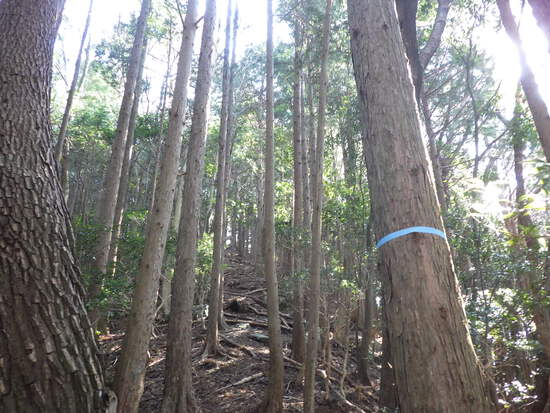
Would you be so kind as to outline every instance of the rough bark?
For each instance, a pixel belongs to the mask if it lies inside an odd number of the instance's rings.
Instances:
[[[398,400],[395,376],[391,354],[391,348],[389,340],[389,332],[387,326],[387,321],[385,321],[383,326],[382,349],[381,372],[379,395],[380,406],[392,410],[398,408]],[[382,304],[384,309],[386,307]]]
[[[484,377],[472,346],[457,280],[454,271],[448,244],[444,239],[424,234],[413,234],[393,240],[381,247],[379,268],[382,279],[391,350],[397,385],[400,408],[403,413],[454,412],[490,412],[495,410],[490,400]],[[353,60],[360,104],[362,129],[368,143],[367,162],[369,186],[371,193],[375,232],[379,238],[398,230],[420,225],[442,229],[443,225],[425,148],[422,142],[413,89],[408,72],[403,44],[400,38],[397,17],[392,2],[377,0],[347,0]]]
[[[512,40],[516,46],[519,57],[521,69],[520,81],[533,117],[535,125],[547,162],[550,162],[550,117],[547,105],[541,95],[539,90],[533,73],[528,64],[517,24],[511,10],[509,0],[497,0],[497,4],[499,9],[502,23],[508,35]]]
[[[307,351],[305,363],[304,384],[304,413],[311,413],[315,412],[315,376],[318,348],[317,332],[319,328],[320,291],[320,282],[322,253],[321,249],[322,233],[323,185],[323,161],[326,111],[328,80],[328,64],[332,7],[332,0],[327,0],[323,25],[320,62],[321,68],[319,80],[319,103],[317,117],[317,130],[314,166],[311,183],[312,197],[313,204],[312,209],[312,234],[310,276],[309,288],[310,294],[308,321],[308,328]]]
[[[63,154],[63,150],[65,142],[66,134],[75,93],[76,93],[79,82],[82,54],[90,25],[93,5],[94,0],[90,0],[87,16],[75,65],[73,77],[68,94],[65,108],[55,149],[55,159],[60,162]]]
[[[204,355],[216,355],[219,351],[219,328],[218,321],[221,308],[220,297],[220,292],[222,280],[225,243],[225,219],[226,177],[227,145],[229,114],[230,61],[232,2],[228,0],[227,7],[222,87],[222,99],[220,119],[220,128],[218,142],[218,152],[216,182],[216,194],[213,227],[213,255],[210,284],[207,334]]]
[[[266,73],[266,128],[265,161],[264,199],[263,251],[264,274],[266,279],[269,344],[269,380],[264,397],[261,410],[266,413],[281,413],[283,408],[284,378],[283,349],[279,313],[278,281],[276,273],[275,254],[274,207],[274,96],[273,35],[273,0],[268,0],[267,12]]]
[[[103,278],[106,274],[112,234],[112,229],[114,218],[127,135],[130,120],[131,110],[138,75],[140,61],[150,7],[151,0],[142,0],[140,15],[138,19],[135,38],[133,43],[118,120],[116,132],[112,148],[111,156],[104,180],[102,196],[98,208],[98,223],[101,227],[98,236],[95,248],[95,259],[93,264],[94,276],[88,293],[90,301],[96,299],[101,292]],[[95,306],[90,313],[91,320],[94,325],[100,317],[100,310]]]
[[[182,199],[182,218],[180,224],[177,246],[175,271],[172,286],[171,313],[168,329],[164,395],[161,413],[186,413],[198,410],[192,387],[191,343],[192,337],[192,311],[194,287],[194,279],[197,245],[200,192],[203,177],[205,144],[209,110],[209,100],[212,72],[212,61],[216,15],[216,0],[208,0],[206,4],[196,87],[190,139],[187,160],[187,167]]]
[[[64,4],[63,0],[5,0],[0,3],[0,152],[0,408],[2,412],[48,412],[57,413],[104,412],[107,407],[104,397],[108,399],[94,339],[83,301],[85,295],[75,261],[70,220],[57,175],[55,158],[51,147],[50,100],[52,57],[58,22]]]
[[[121,361],[118,366],[115,387],[119,400],[119,413],[136,412],[142,392],[150,337],[154,319],[156,301],[162,264],[173,205],[182,141],[183,122],[186,110],[188,83],[190,75],[197,16],[197,0],[189,0],[185,19],[173,99],[169,119],[167,137],[164,148],[153,207],[150,213],[145,242],[144,253],[137,276],[127,330],[124,341]]]

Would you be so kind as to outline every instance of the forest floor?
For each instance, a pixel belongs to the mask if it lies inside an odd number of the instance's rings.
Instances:
[[[226,260],[224,291],[224,311],[228,329],[221,331],[221,342],[225,355],[214,358],[201,358],[206,333],[200,318],[194,322],[193,335],[193,374],[195,395],[204,413],[239,412],[257,412],[256,408],[262,400],[268,381],[267,377],[269,354],[267,339],[267,323],[264,282],[263,277],[257,276],[252,265],[241,261],[237,256],[229,255]],[[317,412],[378,412],[376,388],[359,385],[355,376],[356,364],[351,350],[349,355],[348,372],[345,382],[345,400],[338,391],[345,352],[336,342],[333,346],[330,371],[331,383],[330,397],[326,398],[326,367],[319,358],[316,386]],[[141,413],[158,412],[162,401],[167,328],[166,322],[160,322],[156,325],[150,348],[150,355],[145,384],[145,388],[140,407]],[[284,412],[301,412],[303,408],[303,389],[299,365],[290,360],[291,324],[290,315],[281,312],[281,317],[285,362]],[[106,354],[107,380],[112,379],[122,343],[123,331],[114,331],[100,338],[101,351]]]

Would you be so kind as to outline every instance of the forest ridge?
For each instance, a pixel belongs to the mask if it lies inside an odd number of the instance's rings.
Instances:
[[[137,0],[107,8],[104,0],[82,1],[83,19],[76,22],[65,0],[0,0],[0,411],[10,413],[257,412],[550,413],[550,126],[548,82],[537,67],[550,62],[550,1],[541,0],[260,0],[266,32],[259,33],[246,0]],[[487,39],[499,31],[506,35],[519,72],[516,79],[487,48]],[[120,8],[128,8],[106,37],[98,37],[99,26]],[[263,37],[251,43],[243,32]]]

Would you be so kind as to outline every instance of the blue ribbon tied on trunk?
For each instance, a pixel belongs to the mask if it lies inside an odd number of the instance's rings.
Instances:
[[[442,231],[432,227],[420,226],[411,227],[396,231],[385,236],[378,241],[376,245],[378,249],[385,244],[393,240],[412,233],[421,233],[432,234],[440,237],[446,240],[446,234]]]

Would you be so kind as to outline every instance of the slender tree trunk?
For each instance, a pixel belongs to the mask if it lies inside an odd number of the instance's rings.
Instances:
[[[148,207],[150,212],[153,210],[155,199],[156,188],[161,167],[161,154],[164,149],[164,124],[166,105],[170,81],[172,46],[172,23],[170,20],[169,36],[169,45],[167,57],[167,65],[160,97],[160,112],[158,118],[159,129],[158,138],[158,145],[154,152],[155,154],[155,165],[153,183],[153,187],[151,191],[152,196]],[[183,113],[181,118],[185,118],[185,113]],[[184,105],[184,111],[186,108],[186,101]]]
[[[448,14],[452,0],[438,0],[438,5],[437,12],[428,41],[422,50],[418,48],[416,20],[418,4],[418,0],[396,0],[396,7],[399,20],[401,35],[409,62],[413,84],[415,87],[415,97],[420,108],[421,106],[421,97],[423,94],[423,82],[424,72],[431,59],[439,47],[446,23]]]
[[[447,16],[450,8],[451,0],[438,0],[438,7],[436,17],[430,35],[426,44],[423,49],[419,51],[417,37],[417,32],[416,19],[418,0],[396,0],[401,33],[410,66],[413,83],[415,87],[415,95],[419,109],[423,113],[427,133],[429,141],[429,153],[433,169],[438,198],[443,212],[447,210],[447,204],[445,196],[438,151],[429,111],[428,99],[423,89],[423,82],[424,72],[431,59],[439,47],[447,20]]]
[[[70,114],[73,102],[74,96],[77,90],[77,86],[79,82],[81,61],[82,54],[90,25],[93,5],[94,0],[90,0],[87,16],[76,61],[73,77],[67,99],[64,113],[61,124],[57,142],[55,148],[55,158],[57,162],[61,162],[67,129],[70,117]]]
[[[228,104],[227,137],[227,147],[225,155],[226,157],[225,165],[226,171],[224,178],[224,193],[227,195],[232,171],[232,157],[235,134],[234,126],[235,122],[234,105],[234,84],[237,62],[236,52],[239,16],[238,9],[238,5],[236,5],[234,16],[232,40],[232,54],[229,81]],[[220,284],[218,298],[218,328],[223,330],[227,329],[228,325],[225,321],[223,308],[224,286],[224,271],[220,271]],[[223,220],[223,245],[225,245],[225,240],[227,236],[227,213],[224,207],[224,212],[225,216]]]
[[[454,412],[490,412],[495,410],[490,400],[488,388],[473,348],[448,245],[442,238],[424,234],[414,234],[398,238],[382,246],[380,250],[380,270],[383,283],[391,351],[396,377],[400,409],[403,413]],[[372,201],[375,232],[379,239],[397,230],[420,225],[441,229],[443,225],[424,146],[422,142],[413,89],[410,79],[393,2],[378,0],[347,0],[353,60],[360,104],[362,128],[369,147],[366,160]]]
[[[213,228],[213,253],[209,299],[209,309],[207,333],[204,356],[219,354],[218,319],[221,308],[220,304],[220,292],[223,267],[225,244],[225,223],[226,173],[228,125],[229,121],[230,68],[231,64],[230,59],[231,35],[232,0],[228,0],[227,9],[222,87],[222,98],[218,153],[216,180],[216,195]]]
[[[69,185],[69,178],[68,174],[69,170],[70,160],[68,156],[69,150],[69,146],[67,142],[65,142],[63,152],[63,156],[60,165],[60,182],[61,186],[64,196],[65,201],[67,202],[69,195],[70,186]]]
[[[150,9],[151,0],[142,0],[140,15],[138,19],[136,33],[133,43],[123,96],[118,120],[116,133],[112,148],[111,158],[106,172],[101,199],[98,208],[98,222],[101,227],[95,247],[95,259],[93,265],[94,273],[89,292],[89,301],[97,298],[101,292],[103,279],[106,274],[112,234],[112,229],[114,218],[128,129],[130,120],[131,110],[139,69],[143,43]],[[100,314],[98,307],[92,309],[90,316],[93,326],[98,321]]]
[[[372,257],[373,252],[372,237],[372,214],[367,225],[366,236],[366,250],[368,255],[366,265],[366,279],[364,303],[364,316],[362,330],[362,337],[359,350],[359,376],[363,384],[370,386],[372,385],[368,372],[368,360],[369,350],[372,339],[373,322],[377,316],[377,311],[375,287],[375,263]],[[366,147],[363,152],[366,152]]]
[[[110,265],[109,269],[111,276],[115,274],[116,268],[118,248],[118,243],[121,233],[123,217],[127,202],[130,177],[130,168],[132,160],[134,140],[134,136],[136,127],[137,116],[139,111],[139,104],[143,88],[142,78],[147,49],[147,37],[144,42],[136,88],[134,95],[134,99],[131,112],[127,138],[126,142],[118,194],[113,225],[113,232],[108,261]]]
[[[193,394],[191,370],[192,312],[194,285],[194,279],[197,245],[197,234],[200,206],[200,191],[202,184],[204,165],[205,142],[207,134],[209,107],[209,100],[212,72],[212,60],[214,40],[214,31],[216,20],[216,0],[207,0],[202,37],[190,139],[187,160],[187,167],[183,192],[182,205],[183,216],[180,223],[176,257],[176,266],[172,286],[171,313],[168,329],[168,342],[166,359],[164,396],[161,413],[184,413],[197,411],[198,407]]]
[[[294,286],[293,297],[294,301],[293,310],[292,349],[292,358],[302,364],[305,359],[304,297],[303,281],[302,279],[304,267],[303,262],[303,242],[304,220],[303,205],[304,201],[303,190],[303,158],[302,153],[303,125],[302,108],[303,104],[302,89],[302,31],[301,24],[302,10],[296,12],[294,30],[295,44],[294,67],[293,102],[293,136],[294,192],[293,219],[291,258],[291,268]],[[302,4],[297,0],[295,6],[298,10]]]
[[[321,67],[319,91],[319,102],[314,166],[311,183],[313,204],[312,213],[312,238],[309,294],[310,293],[308,328],[307,351],[305,363],[304,388],[304,413],[313,413],[315,409],[315,375],[318,350],[318,343],[317,332],[319,328],[319,314],[321,259],[322,254],[321,247],[322,225],[323,189],[323,159],[328,79],[328,61],[332,8],[332,0],[327,0],[322,36],[320,63]]]
[[[511,10],[509,0],[497,0],[497,4],[499,9],[502,23],[508,35],[516,45],[520,60],[521,70],[520,81],[533,117],[535,125],[547,162],[550,162],[550,115],[546,104],[539,90],[532,70],[528,64],[517,24]]]
[[[155,201],[149,217],[144,252],[137,277],[128,324],[128,327],[123,346],[122,358],[118,366],[116,378],[116,391],[119,398],[119,413],[136,412],[143,389],[143,381],[145,373],[150,336],[154,320],[156,300],[159,286],[159,281],[172,210],[181,150],[183,122],[186,110],[188,84],[191,68],[193,46],[196,29],[197,11],[197,0],[189,0],[185,19],[176,79],[175,90],[171,108],[166,143],[164,147],[158,184],[156,188]]]
[[[304,207],[304,226],[309,235],[311,231],[312,205],[312,172],[314,168],[315,148],[315,142],[316,138],[315,129],[315,122],[314,103],[312,77],[310,70],[308,70],[307,83],[307,95],[309,119],[308,118],[309,128],[308,138],[306,142],[305,135],[302,141],[303,173],[303,185]],[[305,264],[308,268],[310,264],[310,254],[311,248],[305,248],[304,254]]]
[[[418,4],[418,0],[395,0],[396,7],[401,33],[401,37],[403,41],[408,58],[413,84],[415,88],[415,95],[417,102],[420,102],[421,93],[423,81],[423,69],[420,60],[418,48],[416,18]]]
[[[80,77],[77,87],[77,91],[80,91],[86,77],[89,65],[90,56],[91,42],[91,37],[90,39],[89,37],[87,46],[85,52],[85,57],[84,64],[82,70],[82,74]]]
[[[79,270],[75,263],[72,229],[68,212],[59,183],[54,155],[51,146],[50,95],[53,52],[60,14],[65,2],[61,0],[5,0],[0,3],[0,91],[1,100],[0,127],[2,142],[0,150],[0,249],[0,366],[0,412],[96,413],[106,411],[109,395],[105,387],[97,349],[84,305],[84,293]]]
[[[430,158],[434,175],[434,179],[435,183],[438,200],[443,214],[447,211],[447,200],[446,198],[441,170],[440,158],[436,140],[436,135],[433,129],[430,112],[429,113],[428,99],[425,93],[422,92],[421,100],[422,110],[426,132],[428,136],[428,146]]]
[[[273,40],[273,0],[268,0],[267,13],[267,30],[266,81],[266,135],[265,158],[264,203],[263,250],[264,273],[266,281],[270,361],[269,376],[269,382],[264,397],[262,411],[266,413],[281,413],[283,408],[284,378],[284,372],[282,340],[279,315],[278,288],[275,260],[274,208],[274,104],[273,95],[274,91]]]

